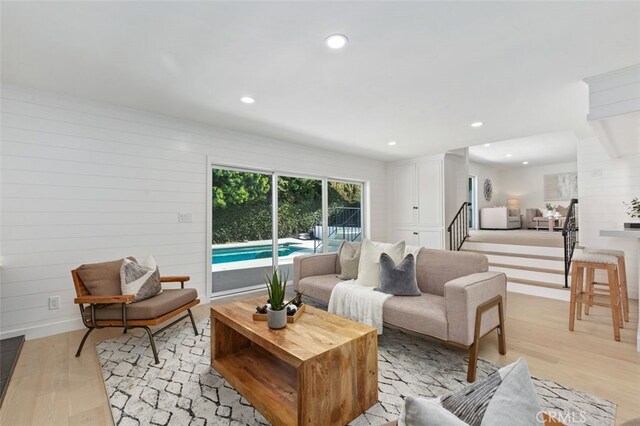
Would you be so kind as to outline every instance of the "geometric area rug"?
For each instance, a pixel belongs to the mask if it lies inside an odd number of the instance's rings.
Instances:
[[[196,323],[201,335],[195,336],[188,320],[155,336],[161,364],[155,365],[147,336],[143,330],[131,330],[126,334],[97,344],[98,355],[115,424],[119,426],[140,425],[268,425],[266,419],[226,382],[210,365],[210,319],[202,319]],[[385,327],[384,334],[378,337],[379,363],[379,402],[352,422],[351,425],[379,425],[398,418],[405,396],[410,395],[434,398],[451,392],[466,386],[467,352],[451,348],[441,343]],[[533,378],[535,388],[544,411],[561,415],[567,424],[574,424],[599,426],[615,425],[616,404],[598,397],[565,387],[555,382]],[[483,378],[501,367],[496,364],[480,359],[478,363],[477,379]]]

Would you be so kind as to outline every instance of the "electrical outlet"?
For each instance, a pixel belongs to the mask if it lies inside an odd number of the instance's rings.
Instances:
[[[192,218],[192,213],[178,213],[178,222],[181,223],[192,223],[193,219]]]
[[[49,297],[48,302],[49,300],[49,310],[53,310],[60,309],[61,299],[61,297],[59,296],[51,296],[53,297]]]

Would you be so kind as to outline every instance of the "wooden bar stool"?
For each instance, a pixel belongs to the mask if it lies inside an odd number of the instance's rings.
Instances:
[[[572,261],[570,307],[569,330],[573,332],[576,316],[580,321],[582,310],[582,305],[610,307],[613,321],[614,337],[616,341],[620,341],[620,329],[623,324],[620,300],[619,277],[617,269],[618,261],[617,257],[597,254],[583,253],[573,257]],[[605,270],[607,273],[609,290],[608,294],[603,294],[592,290],[593,277],[596,270]],[[609,303],[597,300],[596,301],[595,297],[609,296]],[[583,277],[587,276],[587,283],[585,289]]]
[[[617,257],[618,263],[617,268],[618,268],[620,292],[623,317],[625,322],[629,322],[629,308],[628,293],[624,251],[618,250],[601,249],[591,248],[583,248],[583,253],[604,255]],[[608,285],[605,283],[601,283],[593,282],[591,289],[593,290],[596,285]],[[585,314],[589,315],[589,305],[585,305]],[[588,279],[586,283],[590,283]]]

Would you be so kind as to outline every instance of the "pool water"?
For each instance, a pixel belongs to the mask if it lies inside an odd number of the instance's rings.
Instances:
[[[255,245],[251,246],[247,246],[227,248],[222,248],[212,249],[212,263],[216,264],[250,260],[270,258],[273,256],[273,249],[272,245]],[[288,256],[296,252],[303,253],[312,253],[314,250],[292,243],[279,244],[278,255],[280,257]]]

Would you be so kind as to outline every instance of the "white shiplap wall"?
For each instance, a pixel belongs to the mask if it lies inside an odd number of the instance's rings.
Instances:
[[[638,264],[637,241],[633,239],[599,237],[599,230],[622,229],[623,223],[630,221],[624,202],[629,202],[634,196],[640,196],[640,156],[630,156],[625,158],[611,159],[602,145],[596,138],[579,140],[578,147],[579,231],[580,244],[588,247],[609,248],[625,251],[625,257],[630,297],[638,299]]]
[[[23,333],[33,338],[82,327],[78,309],[73,303],[74,293],[70,270],[81,264],[114,259],[129,255],[140,257],[154,254],[163,274],[189,274],[192,278],[191,285],[198,289],[201,299],[206,300],[205,283],[211,267],[207,259],[206,223],[209,158],[218,163],[367,181],[370,191],[370,225],[372,239],[385,240],[385,168],[382,162],[305,146],[222,130],[199,124],[129,109],[46,93],[24,88],[3,86],[2,91],[2,133],[0,151],[0,255],[0,337]],[[48,297],[60,295],[63,302],[59,310],[48,310]],[[178,212],[193,213],[193,223],[178,223]]]

